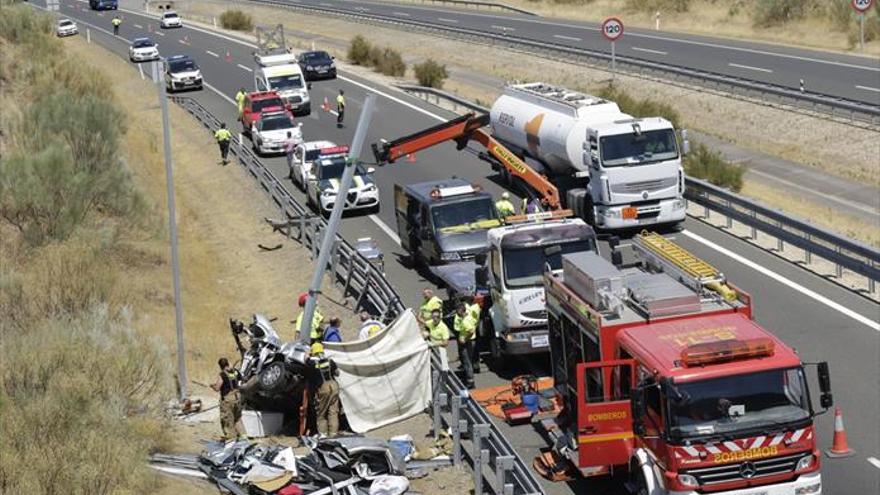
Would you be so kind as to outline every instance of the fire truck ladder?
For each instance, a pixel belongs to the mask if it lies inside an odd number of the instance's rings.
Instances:
[[[673,242],[654,232],[642,231],[639,235],[633,238],[633,246],[649,263],[661,269],[697,291],[707,288],[718,293],[727,300],[732,300],[736,298],[736,292],[726,285],[724,275],[711,265],[695,256],[691,253]]]

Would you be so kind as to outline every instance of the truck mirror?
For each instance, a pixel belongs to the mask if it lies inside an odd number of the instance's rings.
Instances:
[[[646,431],[644,420],[646,414],[645,395],[645,388],[641,386],[633,390],[631,401],[632,427],[634,433],[638,436],[644,436]]]
[[[477,288],[481,288],[489,286],[489,272],[488,267],[484,266],[478,266],[475,270],[475,284]]]
[[[833,395],[831,391],[830,374],[828,364],[827,362],[819,362],[817,365],[817,372],[820,391],[821,392],[820,399],[820,404],[823,409],[827,410],[833,406]]]
[[[475,255],[474,260],[475,264],[479,266],[485,266],[487,261],[487,257],[486,253],[480,253]]]

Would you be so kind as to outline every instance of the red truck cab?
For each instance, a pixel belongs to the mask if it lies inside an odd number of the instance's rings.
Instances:
[[[285,103],[276,91],[267,91],[263,92],[252,92],[246,95],[240,119],[244,133],[249,135],[254,124],[259,121],[263,113],[285,111],[290,112],[290,105]]]

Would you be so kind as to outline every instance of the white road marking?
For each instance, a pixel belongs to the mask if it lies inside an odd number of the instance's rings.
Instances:
[[[734,67],[740,68],[748,70],[758,71],[768,73],[772,73],[773,71],[774,70],[764,68],[756,67],[745,65],[732,63],[728,63],[729,66]]]
[[[872,319],[864,316],[824,296],[762,266],[711,241],[689,231],[685,230],[682,234],[764,275],[856,321],[876,331],[880,331],[880,324]]]
[[[491,25],[492,28],[501,30],[506,31],[515,31],[515,28],[505,26],[497,25]]]
[[[214,57],[219,58],[219,55],[216,53],[209,50],[206,50],[206,53]]]
[[[871,457],[867,458],[867,461],[875,467],[879,469],[880,469],[880,460],[874,457]]]
[[[254,70],[250,68],[241,64],[237,64],[237,68],[238,67],[248,72],[252,72]]]
[[[139,24],[133,24],[133,26],[139,29],[143,29],[143,26]]]
[[[400,239],[398,235],[385,223],[375,214],[372,214],[367,217],[372,221],[387,235],[398,245],[400,245]]]
[[[637,51],[656,54],[661,55],[666,55],[669,53],[665,51],[664,51],[649,49],[637,47],[631,47],[632,50]]]
[[[411,15],[412,14],[402,12],[394,11],[395,12],[391,12],[395,15],[405,17],[410,17]]]
[[[208,88],[214,92],[222,98],[227,101],[231,104],[237,106],[236,102],[230,97],[227,95],[223,93],[213,86],[207,83],[208,82],[203,82],[204,86]]]
[[[869,86],[856,85],[855,87],[858,89],[875,92],[880,92],[880,88],[868,87]]]
[[[568,36],[560,35],[555,35],[552,37],[559,39],[567,40],[572,41],[582,41],[582,39],[577,37]]]
[[[750,168],[747,173],[761,176],[769,180],[778,182],[790,187],[804,191],[824,198],[831,201],[871,214],[878,215],[878,210],[870,206],[854,202],[823,193],[818,191],[789,181],[778,177],[772,174]]]
[[[438,18],[439,21],[451,23],[458,23],[459,21],[454,19],[442,18]]]
[[[137,64],[138,69],[142,80],[145,80],[145,75],[141,64]]]
[[[156,30],[153,34],[160,36],[163,36],[164,38],[165,34],[164,33],[157,31]]]
[[[328,3],[320,3],[319,5],[326,7],[333,7],[333,5]]]

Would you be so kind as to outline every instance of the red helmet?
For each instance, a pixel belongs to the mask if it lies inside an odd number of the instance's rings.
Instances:
[[[305,306],[308,298],[308,293],[301,293],[298,297],[298,303],[300,307],[301,307]]]

